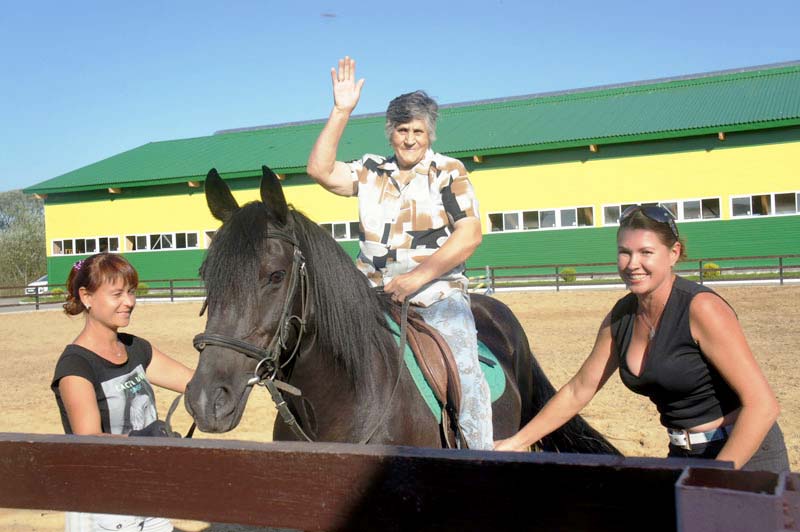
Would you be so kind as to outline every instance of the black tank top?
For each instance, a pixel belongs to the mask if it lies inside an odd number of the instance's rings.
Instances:
[[[708,288],[676,276],[672,289],[639,377],[628,370],[626,355],[631,340],[638,304],[635,294],[628,294],[615,304],[611,317],[611,330],[615,353],[618,358],[620,376],[624,384],[634,392],[649,397],[659,410],[661,424],[667,427],[687,429],[726,415],[740,406],[739,398],[721,376],[713,365],[709,363],[691,334],[689,312],[691,302],[695,295],[705,292],[717,294]]]

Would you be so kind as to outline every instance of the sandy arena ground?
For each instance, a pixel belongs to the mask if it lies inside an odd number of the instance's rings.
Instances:
[[[69,318],[57,311],[0,314],[0,370],[4,393],[0,394],[0,432],[62,433],[57,408],[49,386],[54,365],[65,344],[73,340],[82,327],[83,318]],[[800,471],[800,389],[795,382],[798,372],[795,359],[800,338],[800,286],[723,286],[716,288],[736,309],[752,349],[783,407],[780,422],[785,435],[793,471]],[[557,388],[575,372],[591,349],[598,324],[612,305],[625,292],[615,290],[505,293],[497,296],[512,308],[525,328],[536,356]],[[626,455],[663,457],[666,453],[666,436],[649,401],[628,391],[615,375],[584,412],[585,417]],[[198,317],[200,303],[181,303],[167,304],[140,302],[128,332],[145,337],[162,350],[191,367],[196,364],[197,357],[190,339],[204,328],[205,319]],[[266,394],[257,391],[252,394],[242,424],[234,431],[224,435],[196,434],[195,437],[269,441],[275,412]],[[59,512],[9,510],[0,509],[0,530],[18,532],[63,530],[63,514]],[[245,529],[234,525],[211,524],[197,521],[175,521],[177,531],[232,532]],[[184,433],[191,421],[184,410],[175,414],[173,426]],[[160,412],[164,415],[174,396],[173,392],[157,391]]]

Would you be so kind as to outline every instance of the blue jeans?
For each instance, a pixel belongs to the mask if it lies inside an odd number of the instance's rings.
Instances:
[[[462,386],[459,426],[470,449],[492,450],[493,446],[493,433],[490,390],[479,364],[476,326],[470,307],[469,296],[460,292],[456,292],[428,307],[414,307],[415,311],[430,325],[436,328],[447,342],[453,353],[458,369]]]

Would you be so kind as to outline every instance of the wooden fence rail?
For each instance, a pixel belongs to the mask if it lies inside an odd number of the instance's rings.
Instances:
[[[552,287],[557,291],[578,281],[581,286],[600,286],[609,284],[609,280],[619,282],[615,262],[598,263],[553,264],[535,265],[493,266],[488,265],[480,268],[467,268],[471,288],[492,293],[499,286],[523,286],[527,284]],[[686,260],[677,265],[677,273],[686,276],[696,276],[701,284],[707,281],[713,281],[724,275],[739,276],[744,280],[754,281],[761,280],[777,280],[782,286],[788,277],[800,278],[800,255],[796,254],[782,255],[707,258]],[[728,266],[717,264],[726,262],[751,263],[750,265]],[[714,267],[708,269],[710,262]]]
[[[599,286],[620,282],[616,273],[616,262],[595,263],[495,266],[488,265],[480,268],[467,268],[471,289],[492,293],[500,285],[519,287],[527,285],[535,285],[551,287],[558,291],[563,287],[572,285]],[[712,281],[721,275],[738,275],[747,280],[777,280],[782,286],[787,278],[800,279],[800,254],[787,255],[728,257],[694,259],[678,264],[678,274],[696,276],[701,284],[706,281]],[[32,305],[37,311],[42,304],[63,302],[64,285],[49,284],[38,288],[18,286],[0,286],[0,307],[19,307],[20,303]],[[152,279],[140,280],[140,286],[147,286],[147,291],[139,296],[144,299],[163,298],[172,301],[189,297],[203,297],[205,290],[202,279],[196,278]],[[721,266],[710,271],[703,267],[710,262],[723,263],[732,261],[739,263],[750,261],[751,265]],[[56,288],[62,295],[58,297],[51,295]],[[34,293],[26,295],[26,288]]]
[[[699,464],[708,465],[708,461],[535,453],[529,454],[442,450],[340,444],[258,443],[236,441],[136,438],[78,437],[0,433],[0,507],[138,514],[315,531],[463,531],[554,530],[676,531],[680,523],[676,508],[676,481]],[[689,475],[694,490],[716,480],[724,487],[745,486],[747,492],[769,491],[779,476],[767,473],[751,474],[723,469],[699,469],[704,475]]]

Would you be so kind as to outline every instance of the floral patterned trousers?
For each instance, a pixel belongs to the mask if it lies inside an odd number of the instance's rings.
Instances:
[[[477,333],[474,318],[470,308],[469,296],[461,292],[454,292],[450,296],[427,307],[414,307],[415,311],[422,316],[426,323],[436,328],[447,342],[455,358],[461,381],[462,392],[459,419],[459,426],[470,449],[489,450],[493,449],[493,434],[490,391],[482,370],[479,364],[478,354]]]

